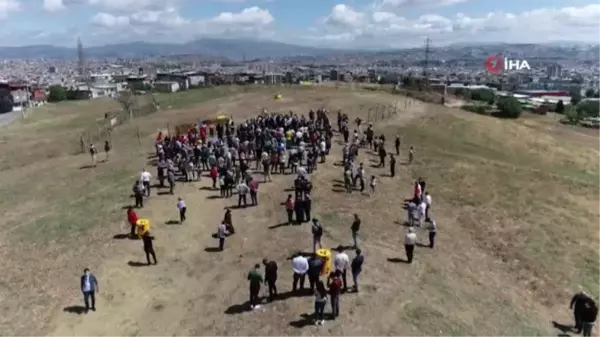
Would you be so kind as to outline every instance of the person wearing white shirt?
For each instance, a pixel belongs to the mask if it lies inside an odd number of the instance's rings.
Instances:
[[[218,227],[217,233],[217,237],[219,241],[219,248],[218,246],[219,251],[223,251],[224,249],[224,247],[225,239],[228,233],[227,229],[227,225],[223,222],[221,222]]]
[[[418,226],[422,226],[423,222],[424,218],[425,220],[427,206],[425,202],[422,202],[417,206],[418,210]]]
[[[429,247],[433,249],[434,248],[435,238],[435,237],[437,233],[437,226],[435,220],[431,219],[429,221],[428,232],[429,230]]]
[[[184,200],[180,197],[178,198],[177,207],[178,208],[180,215],[180,224],[183,224],[186,219],[186,204]]]
[[[413,258],[414,249],[417,239],[416,233],[415,233],[413,228],[411,227],[410,227],[405,235],[404,240],[405,251],[406,253],[407,259],[407,263],[411,265]]]
[[[344,292],[347,291],[347,276],[346,278],[347,273],[346,273],[350,263],[348,255],[343,251],[340,251],[342,252],[337,253],[334,259],[334,266],[335,270],[340,272],[342,276],[343,286]]]
[[[300,290],[304,290],[305,278],[306,274],[309,268],[309,264],[307,258],[301,255],[297,255],[299,256],[294,257],[292,261],[293,277],[293,287],[292,292],[296,292],[298,288],[297,287],[299,282]]]
[[[320,147],[321,163],[324,163],[326,160],[326,143],[324,139],[322,138],[319,145]]]
[[[150,188],[150,183],[152,176],[148,171],[144,168],[141,174],[141,175],[140,179],[145,189],[145,191],[148,197],[149,197],[151,193]]]
[[[431,207],[432,202],[432,198],[429,193],[430,192],[426,192],[425,195],[425,200],[424,200],[426,204],[425,217],[427,219],[429,219],[429,211]]]

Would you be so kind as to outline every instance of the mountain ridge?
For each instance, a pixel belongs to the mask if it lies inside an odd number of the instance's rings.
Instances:
[[[120,43],[98,46],[84,47],[84,55],[88,58],[135,58],[186,55],[194,54],[225,58],[234,60],[249,59],[263,59],[267,58],[278,59],[298,56],[315,57],[353,55],[396,55],[400,56],[423,52],[423,48],[369,50],[359,49],[340,49],[305,46],[264,40],[204,38],[184,43],[154,43],[139,41],[128,43]],[[562,54],[565,58],[575,57],[579,54],[590,53],[593,60],[598,53],[598,44],[560,42],[539,44],[526,43],[516,44],[507,43],[483,44],[458,44],[431,48],[433,53],[457,53],[456,58],[468,57],[477,54],[500,52],[527,54],[532,57],[554,55],[560,58]],[[58,59],[77,59],[77,48],[41,44],[37,45],[6,47],[0,46],[0,59],[33,59],[37,58]]]

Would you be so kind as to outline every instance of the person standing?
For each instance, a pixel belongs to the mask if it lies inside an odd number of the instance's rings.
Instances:
[[[312,227],[311,229],[313,237],[313,253],[316,253],[317,247],[318,244],[320,250],[322,248],[322,244],[321,241],[323,233],[323,228],[320,222],[315,218],[313,218],[312,221]]]
[[[342,250],[343,251],[338,252],[335,257],[334,260],[334,265],[335,269],[339,276],[341,276],[343,281],[343,291],[346,292],[348,288],[347,285],[347,270],[349,267],[349,263],[350,263],[348,255]]]
[[[238,192],[239,196],[238,201],[238,208],[242,208],[242,202],[244,208],[247,207],[247,195],[249,191],[248,187],[244,181],[242,181],[237,187]]]
[[[361,219],[359,218],[358,214],[354,214],[354,220],[351,226],[351,230],[353,242],[353,246],[354,248],[358,248],[358,235],[360,228],[361,223]]]
[[[175,175],[173,170],[172,169],[168,169],[167,172],[167,180],[169,184],[169,194],[172,195],[174,194],[175,182]]]
[[[275,261],[271,261],[265,258],[264,258],[262,262],[265,267],[265,274],[264,279],[267,284],[269,293],[269,301],[273,301],[277,296],[277,289],[276,284],[278,273],[278,267]]]
[[[436,233],[437,235],[437,225],[435,221],[436,220],[429,219],[429,225],[428,229],[429,235],[429,247],[433,249],[434,248]]]
[[[257,206],[258,204],[258,188],[259,184],[258,180],[251,180],[249,184],[248,185],[250,192],[251,202],[252,206]]]
[[[358,277],[359,275],[362,271],[362,266],[364,262],[364,257],[362,253],[361,249],[356,249],[356,255],[353,259],[351,263],[351,268],[354,286],[354,291],[358,293]]]
[[[98,151],[95,146],[94,144],[91,144],[89,148],[89,152],[91,157],[92,162],[92,166],[95,167],[96,167],[97,163],[97,155]]]
[[[596,303],[593,299],[589,298],[589,299],[586,303],[586,307],[582,315],[583,327],[583,336],[587,337],[592,335],[593,327],[597,318],[598,312],[598,307]]]
[[[400,137],[398,134],[395,139],[395,142],[394,146],[395,144],[396,155],[400,155],[400,146],[401,144]]]
[[[312,218],[311,217],[312,201],[312,196],[310,190],[305,190],[304,194],[303,203],[303,207],[304,215],[303,219],[307,221]]]
[[[250,306],[252,310],[260,308],[260,301],[259,294],[261,286],[263,282],[263,278],[260,272],[260,265],[256,264],[253,269],[249,271],[247,278],[249,282],[250,302],[249,300]]]
[[[332,310],[332,314],[333,320],[339,316],[339,302],[341,291],[342,283],[340,279],[340,272],[337,270],[329,275],[328,281],[328,285]]]
[[[390,177],[395,177],[396,164],[396,160],[394,155],[390,155]]]
[[[183,224],[186,219],[186,210],[187,210],[185,201],[180,197],[178,198],[177,207],[179,211],[180,219],[180,224]]]
[[[228,207],[224,215],[223,223],[225,224],[227,232],[231,234],[235,234],[235,229],[232,223],[232,214],[230,209]]]
[[[425,192],[425,196],[424,200],[426,205],[425,215],[425,219],[427,220],[430,219],[429,214],[432,202],[432,198],[429,192]]]
[[[292,292],[296,292],[298,288],[297,287],[299,282],[299,289],[303,291],[304,287],[306,274],[309,269],[309,263],[307,258],[299,254],[297,254],[292,260],[293,277],[293,281]]]
[[[143,208],[143,203],[144,187],[140,181],[136,181],[132,188],[135,200],[135,207],[138,208]]]
[[[375,176],[373,175],[371,176],[370,185],[370,191],[369,196],[372,196],[375,192],[377,181]]]
[[[408,157],[408,163],[409,165],[412,164],[413,160],[414,160],[415,150],[413,146],[410,146]]]
[[[111,145],[109,141],[107,140],[104,145],[105,157],[105,161],[108,161],[109,159],[109,154],[111,150]]]
[[[315,296],[315,318],[314,320],[316,325],[323,325],[324,321],[324,309],[326,305],[327,299],[327,292],[324,283],[320,280],[316,283],[316,287],[314,292]]]
[[[407,259],[407,263],[411,264],[413,260],[413,257],[415,245],[417,240],[417,236],[414,232],[414,228],[410,227],[405,235],[404,240],[405,251],[406,253]]]
[[[572,298],[569,307],[570,310],[573,310],[574,320],[575,324],[575,328],[578,334],[582,332],[583,328],[583,314],[586,308],[586,303],[590,298],[588,294],[582,291],[575,294]]]
[[[222,224],[219,224],[217,232],[217,237],[219,241],[219,243],[218,247],[219,251],[223,251],[224,249],[225,237],[226,239],[227,233],[228,233],[226,224],[223,222],[220,223]]]
[[[285,206],[287,214],[287,219],[288,225],[291,225],[293,222],[293,216],[295,208],[295,204],[291,194],[289,194],[288,197],[285,202]]]
[[[154,237],[150,235],[150,231],[146,231],[142,234],[142,238],[144,251],[146,255],[147,260],[147,264],[150,265],[152,260],[150,258],[151,256],[156,266],[157,262],[156,255],[154,250],[153,243]]]
[[[128,222],[130,225],[130,237],[134,238],[136,235],[135,231],[136,229],[138,217],[136,213],[133,208],[134,207],[129,206],[127,212],[127,218]]]
[[[84,296],[85,312],[86,314],[91,308],[92,312],[96,310],[95,303],[95,295],[99,290],[98,283],[96,277],[90,272],[89,268],[85,268],[83,277],[82,275],[80,280],[81,286],[81,290]],[[91,301],[91,307],[90,306],[90,299]]]
[[[146,195],[148,198],[151,194],[151,189],[150,191],[151,186],[150,185],[150,181],[152,177],[152,175],[144,168],[141,174],[141,175],[140,179],[144,187],[146,194]]]

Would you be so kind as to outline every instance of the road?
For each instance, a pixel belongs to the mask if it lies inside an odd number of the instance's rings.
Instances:
[[[0,114],[0,126],[2,126],[8,124],[18,117],[21,116],[21,111],[11,111],[13,112]]]

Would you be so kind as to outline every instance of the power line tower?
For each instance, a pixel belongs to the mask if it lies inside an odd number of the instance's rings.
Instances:
[[[431,50],[430,49],[430,45],[431,41],[429,37],[427,37],[425,43],[425,57],[423,67],[423,73],[422,73],[424,78],[427,79],[429,67],[429,59]]]
[[[77,54],[78,68],[78,72],[81,77],[85,77],[85,64],[83,48],[82,42],[80,37],[78,37],[77,42]]]

